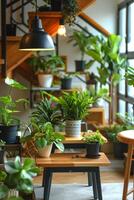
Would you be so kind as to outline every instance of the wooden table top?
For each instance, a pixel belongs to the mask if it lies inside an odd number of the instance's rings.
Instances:
[[[91,134],[88,132],[81,132],[81,136],[79,137],[70,137],[66,136],[64,132],[59,132],[65,136],[65,141],[64,139],[63,144],[71,144],[75,143],[79,144],[83,143],[82,144],[85,142],[82,140],[83,136],[83,135],[87,134]],[[102,136],[105,140],[107,143],[107,139],[103,136]]]
[[[90,158],[86,158],[85,155],[86,154],[72,153],[60,153],[50,154],[52,155],[48,158],[36,158],[36,163],[38,166],[46,168],[47,167],[95,167],[106,166],[110,165],[110,161],[109,160],[105,154],[101,152],[99,157],[95,159]]]

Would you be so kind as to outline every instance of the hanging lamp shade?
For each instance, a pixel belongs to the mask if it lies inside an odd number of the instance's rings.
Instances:
[[[31,25],[32,30],[31,32],[24,35],[21,40],[19,49],[25,51],[46,51],[55,50],[54,44],[52,39],[50,35],[46,32],[44,30],[42,26],[42,23],[38,16],[35,16],[34,20],[32,22],[32,27]]]

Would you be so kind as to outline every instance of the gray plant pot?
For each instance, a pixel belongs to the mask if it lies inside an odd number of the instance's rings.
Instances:
[[[66,136],[71,137],[80,137],[81,133],[81,120],[67,120],[65,123],[65,132]]]

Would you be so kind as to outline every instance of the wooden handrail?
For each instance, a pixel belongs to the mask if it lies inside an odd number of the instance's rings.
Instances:
[[[77,0],[79,6],[81,10],[82,10],[88,7],[95,2],[97,1],[95,0]]]
[[[94,28],[103,34],[103,35],[108,36],[111,34],[99,24],[94,20],[83,12],[82,11],[79,15],[79,17],[85,21],[89,24]]]

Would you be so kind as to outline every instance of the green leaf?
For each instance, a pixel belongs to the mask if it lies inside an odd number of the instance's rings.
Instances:
[[[10,86],[17,89],[25,89],[23,90],[27,89],[25,86],[14,80],[7,77],[5,80],[5,83]]]
[[[59,142],[60,143],[55,142],[54,143],[59,150],[63,152],[64,150],[64,145],[63,144]]]
[[[114,73],[112,76],[112,80],[111,78],[113,84],[116,85],[118,84],[121,78],[121,75],[119,74]]]
[[[0,199],[3,199],[7,197],[9,190],[7,186],[2,184],[0,184]]]

